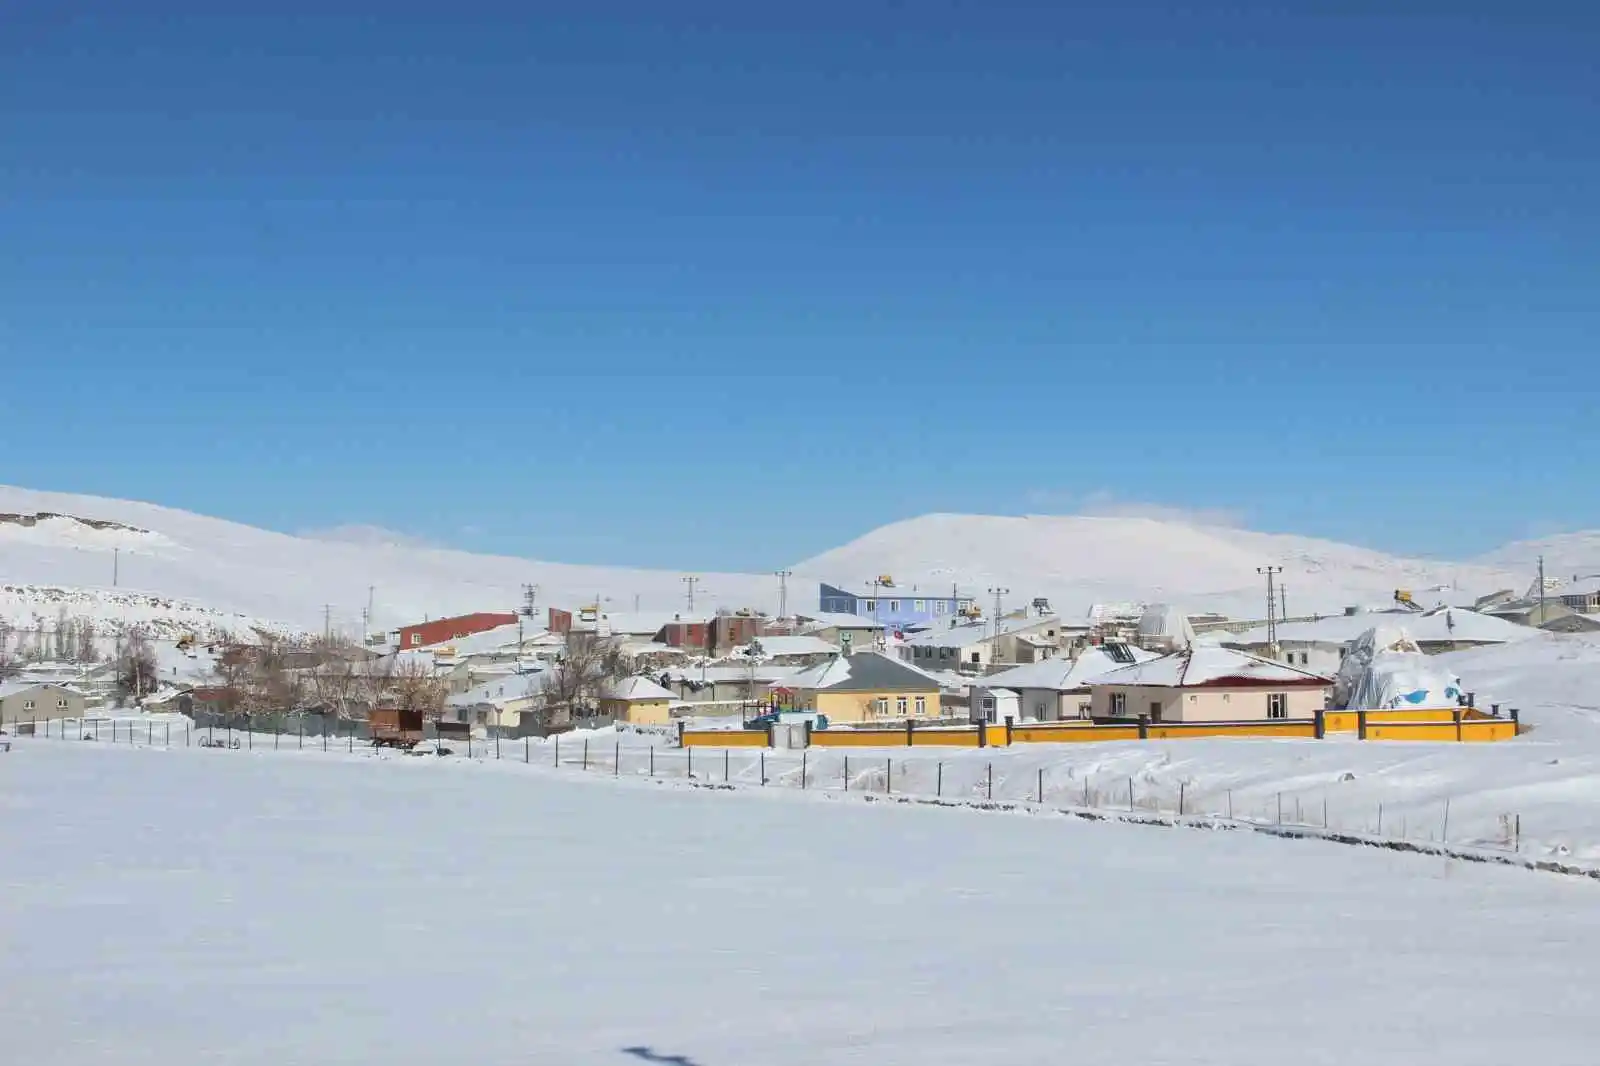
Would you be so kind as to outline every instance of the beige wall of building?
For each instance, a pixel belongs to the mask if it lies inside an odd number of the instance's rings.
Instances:
[[[1154,686],[1105,686],[1093,686],[1092,703],[1094,716],[1149,717],[1153,720],[1173,722],[1268,721],[1272,695],[1286,698],[1286,719],[1308,720],[1325,707],[1329,686],[1301,686],[1289,688],[1201,688],[1186,690]],[[1117,694],[1124,696],[1124,709],[1119,712],[1114,709]]]
[[[0,725],[12,725],[19,722],[42,721],[84,717],[88,703],[82,693],[53,684],[41,684],[28,688],[20,689],[0,698]]]

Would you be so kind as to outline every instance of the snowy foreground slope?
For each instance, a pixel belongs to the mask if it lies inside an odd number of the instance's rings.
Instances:
[[[250,755],[38,742],[0,756],[0,825],[4,825],[0,1026],[10,1060],[63,1066],[118,1063],[689,1063],[705,1066],[1114,1062],[1254,1064],[1590,1063],[1600,1028],[1588,990],[1600,976],[1600,909],[1592,882],[1335,846],[973,812],[810,801],[790,791],[720,793],[463,761]]]
[[[0,616],[25,622],[35,612],[50,620],[63,605],[73,614],[129,621],[173,620],[173,627],[239,628],[257,621],[320,632],[326,619],[338,630],[355,633],[371,596],[374,630],[462,611],[515,609],[526,583],[539,586],[539,603],[571,607],[600,597],[612,611],[677,609],[685,588],[678,572],[557,564],[400,544],[291,536],[150,504],[0,486]],[[1096,601],[1165,600],[1249,617],[1262,611],[1257,566],[1282,564],[1291,614],[1337,612],[1350,603],[1388,602],[1395,587],[1413,588],[1422,600],[1528,586],[1531,570],[1411,560],[1320,540],[1139,518],[930,515],[884,527],[841,548],[793,566],[790,606],[814,609],[818,580],[862,588],[876,576],[890,573],[903,589],[948,589],[953,583],[969,594],[1001,583],[1015,590],[1015,599],[1048,596],[1057,610],[1077,617]],[[696,607],[777,607],[777,582],[769,575],[702,573]],[[1446,595],[1422,591],[1443,583],[1458,590]],[[68,515],[27,523],[40,512]]]

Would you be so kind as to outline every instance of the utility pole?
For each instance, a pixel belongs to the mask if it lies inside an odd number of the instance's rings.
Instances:
[[[324,604],[324,645],[331,643],[331,604]]]
[[[792,571],[784,569],[774,572],[779,581],[779,599],[778,620],[781,621],[787,617],[787,579],[792,575]]]
[[[1539,613],[1541,627],[1546,621],[1546,586],[1544,558],[1542,553],[1538,558]]]
[[[119,583],[120,569],[120,549],[118,546],[114,551],[113,587],[117,587]]]
[[[1279,612],[1278,616],[1281,621],[1286,621],[1288,617],[1286,603],[1286,584],[1280,583],[1278,587],[1279,601]]]
[[[997,659],[999,651],[999,639],[1001,635],[1001,623],[1002,597],[1011,592],[1009,588],[996,586],[988,589],[989,593],[994,595],[994,646],[991,650],[990,658],[992,663]]]
[[[680,580],[686,585],[687,591],[687,608],[689,616],[693,616],[695,608],[695,589],[700,580],[699,576],[687,575]]]
[[[1269,566],[1258,567],[1257,572],[1266,576],[1267,584],[1267,597],[1266,604],[1267,608],[1268,642],[1275,656],[1277,648],[1277,632],[1275,583],[1276,575],[1282,573],[1283,566]]]

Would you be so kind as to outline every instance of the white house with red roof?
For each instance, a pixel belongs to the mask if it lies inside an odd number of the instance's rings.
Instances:
[[[1206,722],[1290,719],[1309,720],[1326,707],[1334,682],[1328,677],[1230,649],[1201,645],[1101,674],[1089,682],[1094,717],[1145,717],[1154,722]]]

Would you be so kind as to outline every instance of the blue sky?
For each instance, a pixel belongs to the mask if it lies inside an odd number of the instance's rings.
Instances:
[[[1600,525],[1594,461],[1600,454],[1600,137],[1600,13],[1581,4],[1195,3],[679,3],[262,4],[260,15],[213,14],[213,4],[152,0],[134,5],[7,3],[0,60],[0,482],[135,497],[287,530],[370,523],[461,547],[580,562],[771,570],[888,522],[930,511],[1053,513],[1160,505],[1405,552],[1464,556],[1518,536]]]

